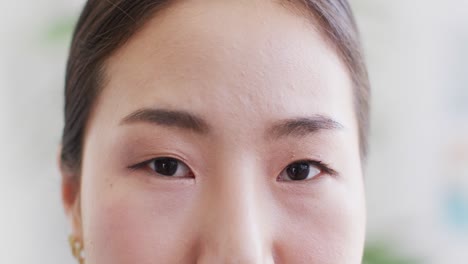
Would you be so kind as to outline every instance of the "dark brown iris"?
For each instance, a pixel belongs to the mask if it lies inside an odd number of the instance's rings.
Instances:
[[[178,162],[176,159],[170,158],[162,158],[152,161],[154,166],[154,170],[158,173],[165,176],[172,176],[176,173],[178,166]]]
[[[306,179],[309,174],[310,170],[310,166],[308,163],[302,162],[297,162],[299,163],[294,163],[288,166],[286,171],[290,179],[293,180],[297,181]]]

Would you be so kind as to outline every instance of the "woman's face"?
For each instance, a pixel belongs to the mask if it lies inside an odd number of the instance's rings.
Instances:
[[[110,59],[106,65],[104,86],[88,121],[83,152],[79,206],[66,204],[76,235],[84,240],[86,263],[112,264],[189,263],[275,263],[360,264],[364,240],[365,216],[363,183],[351,81],[344,65],[333,48],[314,27],[314,20],[292,8],[272,1],[181,1],[163,10]]]

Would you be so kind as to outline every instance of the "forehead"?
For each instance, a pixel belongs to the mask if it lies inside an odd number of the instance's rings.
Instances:
[[[229,115],[271,118],[280,115],[327,113],[346,123],[354,119],[351,103],[351,83],[345,67],[332,46],[327,43],[317,29],[311,18],[273,1],[201,1],[180,1],[159,12],[150,21],[107,61],[105,73],[107,82],[100,100],[110,109],[118,109],[123,112],[111,111],[115,115],[131,111],[138,107],[152,107],[181,108],[223,120]]]

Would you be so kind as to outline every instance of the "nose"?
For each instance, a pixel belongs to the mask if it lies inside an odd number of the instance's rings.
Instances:
[[[258,179],[259,175],[255,175],[244,166],[243,172],[225,174],[212,181],[212,185],[206,189],[201,218],[203,225],[201,229],[200,248],[197,263],[204,264],[224,263],[229,264],[239,263],[248,264],[273,264],[272,242],[269,233],[269,219],[263,196],[265,193]]]

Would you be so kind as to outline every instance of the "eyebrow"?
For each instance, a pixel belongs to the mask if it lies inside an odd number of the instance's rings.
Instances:
[[[207,134],[210,129],[208,123],[201,118],[191,113],[184,111],[178,110],[156,109],[147,108],[143,108],[136,111],[130,114],[121,120],[120,124],[126,124],[142,122],[151,123],[158,125],[171,127],[175,127],[195,132],[199,134]]]
[[[316,133],[322,130],[340,130],[344,128],[342,124],[334,120],[329,117],[322,115],[314,115],[309,117],[302,117],[283,120],[279,121],[270,128],[267,133],[267,137],[272,137],[275,139],[288,136],[301,137]]]
[[[133,112],[122,119],[120,123],[121,125],[141,122],[154,124],[163,126],[174,127],[195,132],[204,135],[209,133],[211,128],[207,121],[200,117],[192,113],[181,110],[155,109],[150,108],[143,108]],[[344,128],[343,125],[327,116],[321,115],[315,115],[308,117],[300,117],[281,120],[275,123],[267,130],[266,137],[276,139],[289,136],[302,137],[319,132],[321,130],[339,130]]]

